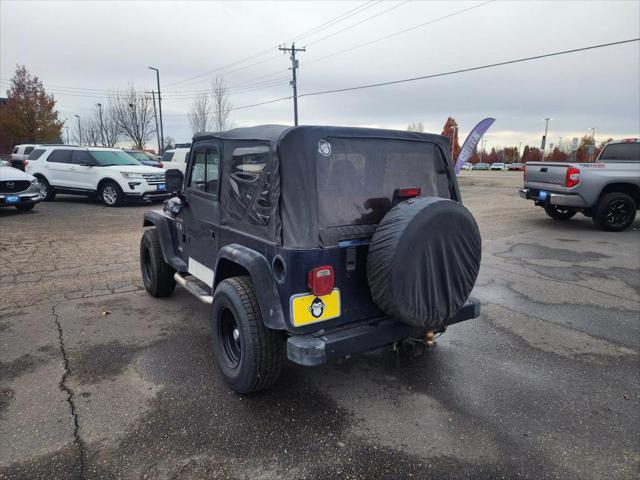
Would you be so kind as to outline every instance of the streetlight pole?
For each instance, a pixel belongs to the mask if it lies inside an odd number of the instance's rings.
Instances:
[[[159,149],[160,147],[162,154],[164,151],[164,143],[163,120],[162,115],[161,94],[159,74],[159,69],[152,67],[147,67],[150,69],[155,71],[157,80],[158,98],[158,103],[160,122],[160,136],[161,140]],[[154,104],[155,106],[155,101]]]
[[[159,156],[161,154],[160,149],[160,131],[158,128],[158,119],[156,107],[155,96],[155,91],[152,90],[150,93],[152,94],[153,105],[155,122],[155,126],[157,137],[158,152]],[[150,92],[145,92],[148,93]]]
[[[97,105],[99,109],[100,131],[101,137],[102,146],[104,146],[105,145],[104,134],[103,120],[102,111],[102,105],[101,103],[97,103]]]
[[[541,149],[542,156],[541,160],[544,161],[544,156],[545,152],[546,142],[548,131],[548,125],[550,120],[554,120],[553,119],[549,117],[544,119],[545,121],[545,132],[542,140]]]
[[[595,150],[595,132],[597,128],[598,127],[591,127],[590,130],[592,130],[592,143],[593,141],[590,158],[590,162],[593,162]]]
[[[79,140],[79,144],[82,145],[82,134],[81,125],[80,116],[76,114],[77,115],[73,115],[77,118],[78,122],[78,130]]]

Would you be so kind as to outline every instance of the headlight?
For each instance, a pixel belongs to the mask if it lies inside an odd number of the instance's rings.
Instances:
[[[124,177],[130,179],[144,179],[143,175],[138,173],[128,172],[120,172],[123,176]]]

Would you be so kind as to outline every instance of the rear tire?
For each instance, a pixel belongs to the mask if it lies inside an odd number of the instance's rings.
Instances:
[[[54,201],[56,194],[55,190],[44,177],[38,176],[37,175],[37,179],[40,185],[41,191],[44,197],[44,201]]]
[[[20,211],[28,211],[32,210],[35,206],[35,203],[30,203],[32,204],[18,205],[15,207]]]
[[[567,220],[571,218],[576,215],[577,211],[575,208],[561,206],[548,204],[544,206],[545,213],[550,217],[556,220]]]
[[[622,192],[613,192],[604,195],[600,198],[595,208],[592,219],[594,225],[602,230],[609,231],[622,231],[628,228],[634,221],[636,214],[637,206],[633,198],[627,194]]]
[[[145,288],[149,294],[155,297],[167,297],[174,291],[176,283],[174,278],[175,270],[169,265],[164,260],[158,234],[156,228],[152,228],[145,231],[142,237],[140,247],[140,260],[142,277]]]
[[[100,199],[106,206],[111,207],[116,207],[121,206],[124,202],[124,194],[122,190],[119,185],[115,182],[111,181],[107,181],[100,187],[99,194]]]
[[[284,361],[284,340],[281,332],[269,329],[264,325],[252,281],[249,277],[234,277],[222,281],[215,290],[212,307],[211,327],[215,360],[225,380],[233,390],[240,394],[246,394],[267,388],[276,382],[280,374]]]

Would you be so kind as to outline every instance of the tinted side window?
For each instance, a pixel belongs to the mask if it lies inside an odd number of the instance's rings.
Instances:
[[[26,155],[30,154],[33,151],[35,147],[26,147],[24,153]]]
[[[45,151],[44,149],[35,149],[29,154],[28,159],[29,160],[36,160],[40,158]]]
[[[625,161],[640,162],[640,143],[621,143],[617,144],[611,144],[605,147],[599,159],[601,161]]]
[[[72,163],[76,165],[92,165],[96,163],[92,156],[86,151],[80,150],[76,150],[78,151],[73,151],[72,158]]]
[[[215,195],[217,195],[218,189],[219,170],[220,156],[218,147],[214,146],[196,148],[193,153],[194,158],[191,168],[191,172],[189,186],[196,190]]]
[[[19,149],[20,148],[16,147],[14,148],[12,153],[15,154],[17,154]]]
[[[165,152],[162,156],[162,162],[168,162],[172,161],[173,155],[174,157],[174,152]]]
[[[48,162],[61,163],[72,163],[72,150],[65,150],[59,149],[61,150],[54,150],[50,155],[47,160]]]

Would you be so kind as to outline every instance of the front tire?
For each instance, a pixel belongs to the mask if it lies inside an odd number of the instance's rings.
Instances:
[[[214,292],[211,327],[215,360],[225,380],[233,390],[240,394],[246,394],[267,388],[276,382],[280,374],[284,360],[284,340],[280,332],[268,328],[264,325],[253,285],[249,277],[234,277],[222,281]]]
[[[548,204],[544,206],[545,213],[550,217],[557,220],[567,220],[571,218],[576,215],[577,211],[575,208],[561,206]]]
[[[163,256],[158,234],[156,229],[152,228],[145,231],[142,237],[140,247],[140,260],[142,277],[145,288],[149,294],[155,297],[167,297],[174,291],[176,284],[174,277],[175,271],[172,267],[165,262]]]
[[[37,175],[37,179],[40,185],[40,188],[45,201],[54,201],[56,194],[55,190],[44,177],[38,176]]]
[[[618,192],[613,192],[603,195],[600,199],[594,211],[592,219],[594,224],[599,228],[606,231],[622,231],[628,228],[633,222],[635,218],[637,206],[633,198],[626,193]]]
[[[101,200],[106,206],[111,207],[116,207],[121,206],[124,202],[124,194],[122,190],[119,185],[115,182],[111,181],[106,181],[100,188],[99,192],[99,196]]]
[[[22,211],[28,211],[32,210],[35,206],[35,203],[31,203],[31,204],[18,205],[16,206],[17,210]]]

